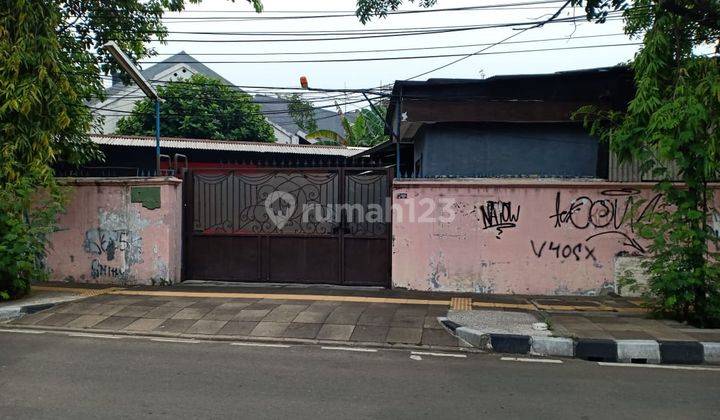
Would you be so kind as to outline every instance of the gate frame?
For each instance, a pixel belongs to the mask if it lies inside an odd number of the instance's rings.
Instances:
[[[384,171],[386,176],[387,184],[386,196],[388,204],[385,226],[386,230],[384,238],[379,237],[367,239],[385,240],[386,246],[385,252],[388,263],[385,270],[385,281],[381,287],[392,289],[392,214],[394,170],[393,165],[377,167],[355,166],[325,166],[296,168],[286,167],[263,166],[248,168],[238,168],[219,166],[192,168],[187,167],[182,169],[182,234],[181,281],[188,280],[187,276],[188,272],[190,240],[193,235],[194,199],[193,177],[195,171],[242,172],[262,172],[266,171],[285,172],[329,172],[336,171],[339,177],[338,188],[338,197],[342,198],[340,205],[346,203],[345,188],[346,171]],[[346,287],[352,287],[356,285],[345,285],[345,237],[347,233],[347,215],[343,213],[337,235],[287,234],[273,234],[215,235],[219,237],[226,236],[237,236],[256,237],[259,246],[271,237],[302,237],[306,238],[319,237],[325,238],[337,236],[338,242],[337,252],[339,256],[338,277],[339,283],[316,283]],[[265,280],[259,279],[244,282],[257,284],[274,283]],[[258,272],[262,273],[264,268],[259,266],[264,263],[263,258],[258,258]],[[309,284],[288,282],[285,284]]]

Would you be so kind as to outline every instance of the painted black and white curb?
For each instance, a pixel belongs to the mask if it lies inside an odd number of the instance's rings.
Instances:
[[[573,357],[591,361],[658,364],[720,364],[720,342],[672,341],[636,340],[578,339],[571,338],[487,333],[463,326],[444,318],[438,318],[441,324],[461,340],[476,348],[500,353],[523,354],[546,356]]]
[[[53,307],[58,303],[41,303],[39,304],[13,305],[0,308],[0,321],[8,321],[17,318],[21,316],[30,314]]]

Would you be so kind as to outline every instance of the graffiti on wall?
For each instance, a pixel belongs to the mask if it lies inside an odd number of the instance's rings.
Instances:
[[[512,202],[498,201],[487,201],[484,205],[480,205],[479,208],[484,228],[482,229],[496,229],[497,231],[496,238],[500,239],[504,229],[507,229],[516,227],[520,214],[520,208],[519,204],[514,210]]]
[[[656,210],[662,196],[658,193],[648,200],[644,201],[639,198],[640,191],[635,189],[615,189],[600,192],[601,198],[593,199],[587,196],[581,196],[570,200],[569,204],[565,205],[560,192],[556,193],[554,206],[555,210],[549,217],[554,223],[555,228],[569,227],[580,230],[587,230],[591,232],[585,241],[607,235],[620,236],[623,240],[623,245],[632,249],[633,252],[644,254],[646,250],[635,236],[635,227]]]
[[[131,211],[127,212],[112,212],[100,211],[99,226],[89,229],[85,233],[83,245],[85,252],[94,256],[90,265],[90,274],[93,279],[108,277],[118,279],[127,279],[131,272],[131,266],[142,262],[142,238],[139,234],[149,223],[139,217],[139,213]]]
[[[587,245],[582,243],[572,244],[564,244],[551,241],[544,241],[540,244],[536,244],[534,240],[529,240],[534,254],[540,259],[544,256],[553,256],[557,259],[566,259],[570,258],[576,261],[591,259],[593,261],[597,261],[595,254],[595,248],[588,247]]]

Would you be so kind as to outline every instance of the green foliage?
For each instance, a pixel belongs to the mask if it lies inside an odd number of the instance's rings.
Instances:
[[[284,97],[284,99],[288,101],[288,111],[292,119],[299,128],[307,133],[318,131],[317,123],[315,117],[315,110],[310,102],[303,99],[299,94],[295,93]]]
[[[20,296],[29,292],[29,280],[42,280],[47,278],[43,263],[46,235],[54,230],[56,213],[62,209],[62,197],[60,189],[54,185],[48,185],[42,192],[38,192],[37,185],[42,180],[25,177],[17,182],[0,186],[0,301]]]
[[[650,242],[651,257],[644,264],[649,273],[650,304],[656,312],[701,326],[720,326],[720,264],[718,260],[718,236],[709,223],[712,216],[713,191],[708,185],[709,180],[717,179],[720,166],[720,63],[717,58],[694,54],[694,48],[704,43],[717,44],[720,33],[717,19],[708,21],[707,16],[720,16],[720,5],[716,2],[699,5],[710,8],[698,14],[695,2],[657,3],[643,0],[633,3],[633,12],[625,12],[626,30],[631,35],[643,34],[643,46],[632,64],[637,93],[625,112],[600,111],[588,107],[580,111],[591,131],[609,143],[612,151],[622,160],[636,160],[644,171],[665,180],[656,185],[656,190],[663,194],[664,203],[638,227],[638,232]],[[679,185],[670,182],[676,176],[683,182]]]
[[[650,303],[658,313],[701,326],[720,326],[720,268],[718,249],[718,237],[709,224],[713,211],[713,190],[708,187],[708,180],[718,179],[720,160],[720,62],[717,55],[720,50],[720,2],[713,0],[569,0],[558,8],[569,6],[584,6],[588,20],[603,23],[611,11],[622,11],[625,21],[625,32],[630,36],[643,38],[643,46],[632,63],[636,87],[635,97],[623,112],[584,108],[579,111],[593,134],[608,142],[612,151],[623,161],[634,160],[641,163],[642,169],[664,180],[656,185],[656,190],[662,193],[664,200],[655,213],[644,218],[637,228],[641,235],[651,241],[650,256],[645,264],[649,274]],[[384,16],[401,5],[404,0],[358,0],[357,15],[364,24],[374,16]],[[695,54],[696,48],[703,45],[714,45],[717,53],[711,57]],[[435,1],[419,1],[420,6],[433,6]],[[677,175],[682,182],[680,186],[669,181]]]
[[[158,86],[158,94],[162,98],[160,114],[161,118],[161,135],[173,137],[204,138],[223,140],[239,140],[271,142],[275,140],[273,129],[261,113],[260,106],[252,102],[251,96],[233,87],[224,84],[218,80],[200,74],[196,74],[182,82]],[[115,130],[118,134],[151,136],[155,134],[155,104],[147,98],[136,103],[131,115],[120,119]]]
[[[388,139],[384,133],[384,116],[387,111],[387,107],[381,106],[377,108],[383,117],[378,116],[372,109],[363,109],[359,111],[354,121],[350,122],[348,118],[340,111],[341,122],[345,132],[345,136],[330,130],[318,130],[307,135],[306,137],[312,139],[312,138],[327,139],[320,143],[338,144],[349,146],[371,147]]]
[[[153,39],[164,39],[167,32],[161,21],[164,10],[182,11],[184,0],[125,0],[103,1],[69,0],[3,0],[0,9],[0,298],[4,299],[27,292],[30,279],[42,277],[42,267],[37,262],[44,248],[44,235],[52,229],[55,214],[59,209],[61,195],[53,180],[52,165],[59,161],[77,165],[101,157],[99,151],[90,141],[88,132],[100,122],[93,119],[90,109],[84,104],[105,94],[99,74],[119,71],[118,65],[101,46],[110,40],[115,40],[132,59],[136,60],[154,53],[145,46]],[[259,0],[248,0],[259,10],[261,5]],[[34,201],[30,197],[41,197]]]
[[[388,12],[397,10],[404,0],[357,0],[357,9],[356,14],[363,24],[371,20],[373,16],[386,17]],[[429,7],[434,6],[437,2],[437,0],[418,0],[417,3],[422,7]],[[413,4],[416,0],[409,0]]]

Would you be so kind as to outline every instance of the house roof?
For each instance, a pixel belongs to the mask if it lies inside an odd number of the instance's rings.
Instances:
[[[182,51],[140,71],[142,75],[152,82],[161,74],[179,64],[183,64],[206,76],[217,79],[223,83],[234,87],[238,90],[244,91],[240,88],[236,87],[229,81],[184,51]],[[261,106],[261,110],[267,119],[290,135],[296,135],[300,129],[290,116],[288,110],[288,101],[280,98],[263,95],[255,95],[252,101]],[[315,108],[314,114],[319,128],[345,133],[339,115],[335,112],[321,108]],[[105,90],[108,97],[113,97],[128,86],[121,83],[117,83]],[[347,117],[353,121],[353,115],[348,113]]]
[[[160,142],[161,147],[180,150],[205,150],[243,152],[287,154],[348,157],[358,154],[366,149],[361,147],[353,147],[322,145],[307,145],[272,143],[203,139],[161,137]],[[155,138],[143,136],[106,135],[90,134],[90,138],[93,142],[99,145],[155,148]]]
[[[256,95],[253,100],[261,106],[263,112],[267,118],[294,134],[301,130],[299,126],[292,120],[288,110],[289,102],[285,99],[263,95]],[[342,134],[344,131],[340,117],[336,112],[321,108],[314,108],[314,115],[319,129],[326,130],[331,130]],[[347,117],[352,120],[352,116],[348,113]]]
[[[426,81],[396,81],[388,112],[388,123],[393,123],[397,102],[402,101],[403,124],[415,124],[437,122],[570,122],[572,114],[584,105],[596,105],[619,110],[626,106],[634,91],[632,71],[626,66],[612,67],[567,71],[545,74],[528,74],[495,76],[485,79],[430,79]]]

